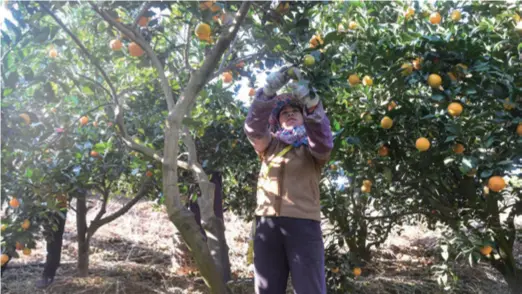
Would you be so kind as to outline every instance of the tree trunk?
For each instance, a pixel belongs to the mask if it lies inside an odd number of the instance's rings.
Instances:
[[[520,269],[516,269],[514,274],[508,275],[503,274],[506,281],[510,289],[512,294],[518,294],[522,292],[522,270]]]
[[[89,259],[89,244],[87,236],[87,231],[88,231],[86,218],[87,212],[86,197],[85,193],[77,193],[77,205],[76,209],[77,227],[78,253],[78,271],[80,276],[84,277],[88,275]]]
[[[229,249],[228,245],[226,241],[225,231],[226,229],[224,221],[223,208],[223,193],[222,176],[220,172],[213,172],[211,180],[215,187],[214,191],[214,213],[217,219],[219,220],[222,227],[219,231],[223,234],[219,236],[220,243],[221,259],[221,263],[223,267],[223,278],[225,282],[231,281],[231,267],[229,257]]]
[[[204,279],[206,284],[212,293],[227,293],[226,286],[222,279],[221,273],[216,266],[212,255],[206,242],[204,237],[200,231],[200,227],[197,223],[193,214],[187,209],[182,207],[173,211],[169,211],[169,218],[175,225],[184,240],[191,251],[197,264],[201,274]]]

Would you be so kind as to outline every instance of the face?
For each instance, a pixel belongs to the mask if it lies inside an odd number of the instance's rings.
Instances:
[[[281,111],[279,115],[279,122],[281,126],[285,129],[293,129],[293,127],[299,126],[303,124],[303,117],[301,111],[298,107],[287,105]]]

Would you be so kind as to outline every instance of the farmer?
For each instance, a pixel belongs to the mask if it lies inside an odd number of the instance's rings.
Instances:
[[[275,95],[289,80],[289,70],[285,68],[269,75],[263,87],[257,91],[244,126],[245,133],[261,160],[262,165],[258,180],[256,218],[255,222],[254,247],[255,287],[257,293],[267,293],[274,294],[285,293],[289,272],[291,276],[295,293],[326,293],[324,265],[324,246],[320,224],[320,203],[319,184],[322,167],[328,160],[333,144],[330,124],[318,96],[311,97],[307,81],[300,79],[298,83],[290,83],[291,93]],[[297,68],[291,69],[301,78]]]

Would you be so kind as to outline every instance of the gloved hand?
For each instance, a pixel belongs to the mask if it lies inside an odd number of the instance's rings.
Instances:
[[[267,76],[263,90],[264,94],[268,96],[272,96],[276,94],[276,92],[284,86],[289,80],[289,78],[287,74],[287,68],[283,68],[277,72],[273,72]]]
[[[315,107],[319,102],[319,96],[314,93],[314,98],[311,97],[310,92],[309,85],[309,81],[302,79],[297,82],[290,84],[289,86],[292,90],[293,95],[303,104],[305,105],[307,109],[311,109]]]

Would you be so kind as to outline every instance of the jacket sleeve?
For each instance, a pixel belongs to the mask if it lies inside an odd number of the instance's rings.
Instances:
[[[304,123],[306,131],[308,136],[309,146],[312,155],[317,159],[320,164],[326,163],[329,159],[330,154],[333,147],[333,138],[330,126],[330,122],[321,103],[320,102],[311,113],[305,112]]]
[[[244,130],[247,137],[253,146],[256,152],[260,153],[264,152],[271,142],[272,137],[269,130],[269,117],[274,105],[274,101],[273,97],[269,97],[264,94],[262,88],[259,88],[256,93],[255,98],[250,107],[244,126]]]

